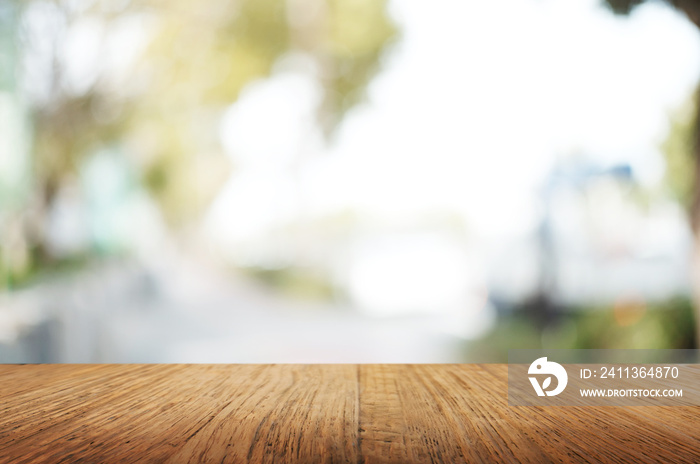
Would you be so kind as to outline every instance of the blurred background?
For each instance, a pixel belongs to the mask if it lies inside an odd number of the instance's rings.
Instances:
[[[700,258],[694,230],[700,207],[698,89],[700,78],[700,1],[558,0],[394,0],[3,0],[0,4],[0,362],[504,362],[511,348],[696,348]]]

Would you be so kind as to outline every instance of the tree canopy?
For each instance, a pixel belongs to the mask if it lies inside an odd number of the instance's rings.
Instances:
[[[290,54],[301,55],[312,64],[312,76],[324,94],[317,110],[318,127],[330,138],[347,111],[363,99],[366,87],[382,64],[382,58],[398,36],[398,29],[388,12],[386,0],[209,0],[201,3],[188,0],[12,0],[0,8],[0,61],[0,86],[17,97],[29,122],[27,152],[31,167],[21,200],[1,192],[0,213],[13,220],[4,230],[19,230],[20,241],[0,237],[0,254],[13,274],[14,263],[6,258],[22,249],[22,268],[38,260],[53,259],[45,251],[42,221],[47,221],[62,189],[79,187],[88,160],[105,151],[116,155],[128,168],[130,181],[149,192],[169,226],[176,231],[203,213],[232,169],[218,139],[220,118],[248,84],[271,76],[279,60]],[[15,149],[14,157],[25,157]]]

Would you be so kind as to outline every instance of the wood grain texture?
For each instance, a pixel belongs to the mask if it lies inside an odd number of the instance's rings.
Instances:
[[[395,463],[466,462],[700,462],[700,407],[571,407],[559,408],[509,407],[507,403],[507,367],[501,365],[37,365],[0,366],[0,463],[106,462],[229,463],[260,462]]]

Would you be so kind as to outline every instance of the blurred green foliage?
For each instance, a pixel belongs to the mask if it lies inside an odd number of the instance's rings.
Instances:
[[[491,332],[483,338],[468,346],[469,358],[493,362],[507,362],[509,349],[692,349],[696,346],[695,317],[692,303],[688,298],[678,297],[665,302],[649,304],[631,301],[608,306],[573,308],[557,315],[541,329],[528,314],[517,311],[501,317]]]
[[[317,301],[322,302],[332,300],[336,292],[326,276],[321,274],[314,269],[292,268],[263,268],[257,267],[244,269],[247,273],[265,285],[275,290],[276,293],[302,301]]]
[[[698,135],[696,134],[698,113],[697,103],[698,89],[690,100],[672,116],[670,131],[662,146],[667,161],[666,176],[666,181],[674,195],[689,209],[700,205],[693,205],[693,197],[695,193],[697,181],[696,177],[697,153],[698,149],[695,145]],[[700,28],[700,2],[693,0],[668,0],[664,2],[684,13],[688,19]],[[628,15],[638,6],[643,4],[646,0],[604,0],[603,4],[616,14]],[[691,212],[692,216],[697,216],[697,212]]]
[[[696,99],[692,98],[671,116],[670,132],[662,145],[666,160],[666,167],[665,180],[676,198],[680,200],[685,207],[690,208],[692,204],[696,179],[695,167],[696,163],[694,156],[694,140],[697,112],[695,103]]]
[[[12,245],[25,247],[24,256],[29,256],[29,267],[47,267],[55,260],[45,245],[42,230],[62,188],[80,185],[81,165],[104,148],[118,153],[128,161],[140,184],[154,198],[171,230],[177,233],[201,217],[232,169],[219,141],[219,121],[225,109],[235,102],[247,84],[272,75],[278,60],[290,53],[305,55],[314,65],[314,78],[322,88],[324,99],[318,110],[318,125],[330,137],[346,112],[364,98],[364,89],[382,64],[382,58],[399,33],[388,13],[386,0],[209,0],[200,3],[187,0],[138,0],[119,2],[104,0],[11,0],[18,14],[12,19],[14,40],[18,53],[11,75],[23,73],[23,63],[42,59],[46,66],[27,70],[48,89],[45,96],[32,102],[29,109],[32,131],[30,194],[21,201],[20,210],[30,206],[35,213],[31,219],[20,211],[15,220],[23,238]],[[71,84],[70,55],[65,53],[73,33],[96,23],[100,32],[90,39],[98,43],[98,53],[88,72],[97,73],[88,86],[77,87]],[[145,42],[137,47],[137,55],[120,74],[106,65],[116,52],[113,40],[127,24],[127,36],[142,36]],[[11,279],[30,273],[7,263],[2,272]],[[9,199],[1,198],[0,207],[9,204]],[[122,47],[135,47],[126,39]],[[2,247],[10,246],[0,237]]]

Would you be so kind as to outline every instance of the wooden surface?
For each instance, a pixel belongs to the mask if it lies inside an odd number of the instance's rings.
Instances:
[[[49,462],[90,462],[94,463],[139,462],[337,462],[342,463],[497,462],[700,462],[700,407],[573,407],[555,408],[509,407],[507,403],[507,367],[501,365],[32,365],[0,366],[0,463]]]

